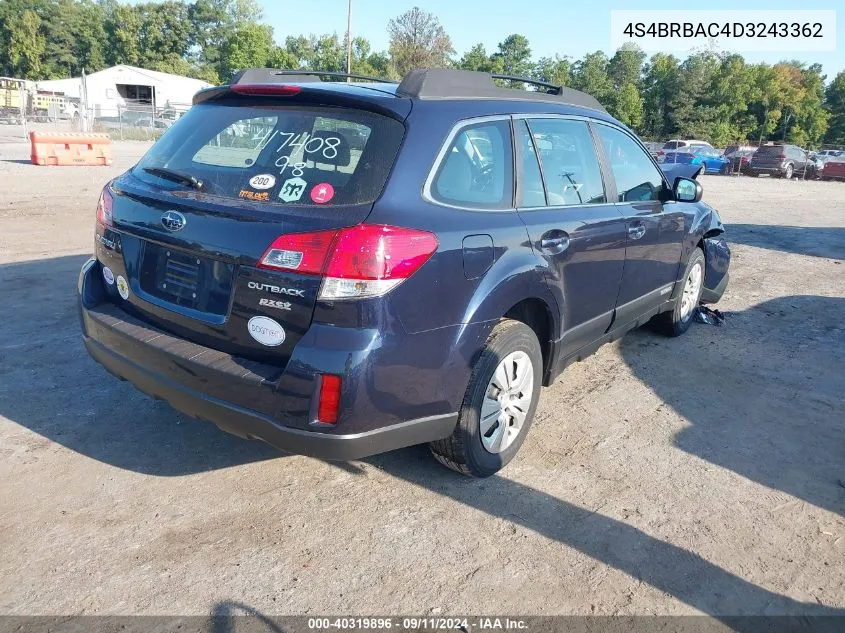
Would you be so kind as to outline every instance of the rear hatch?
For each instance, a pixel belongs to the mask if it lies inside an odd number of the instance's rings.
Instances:
[[[752,157],[750,163],[752,167],[778,169],[786,158],[786,148],[781,145],[765,145],[758,148]]]
[[[364,110],[359,97],[353,107],[327,102],[329,93],[322,87],[310,96],[295,92],[295,99],[225,94],[195,106],[167,132],[134,168],[113,182],[104,195],[111,193],[110,227],[98,227],[98,256],[106,266],[122,253],[121,263],[113,273],[125,272],[129,293],[123,293],[119,282],[109,289],[109,296],[122,309],[177,336],[239,356],[283,364],[310,324],[322,279],[319,275],[273,270],[259,264],[272,243],[281,235],[338,229],[363,222],[382,191],[404,135],[402,107],[397,112]],[[404,101],[381,92],[381,99]]]

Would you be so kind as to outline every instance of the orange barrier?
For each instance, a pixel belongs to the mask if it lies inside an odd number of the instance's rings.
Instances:
[[[31,147],[31,160],[34,165],[76,165],[85,166],[108,165],[112,163],[110,138],[107,134],[63,133],[49,133],[33,131],[30,133]]]

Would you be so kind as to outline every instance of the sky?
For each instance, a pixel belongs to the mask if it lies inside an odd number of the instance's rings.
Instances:
[[[498,0],[352,0],[352,35],[367,37],[375,51],[386,50],[388,45],[387,22],[415,5],[436,15],[450,37],[458,57],[480,41],[490,54],[507,35],[518,32],[528,38],[534,59],[545,56],[567,55],[574,59],[599,49],[612,54],[610,43],[610,11],[625,9],[649,10],[682,9],[755,9],[768,10],[785,9],[837,9],[836,52],[741,53],[748,61],[773,63],[786,59],[822,64],[829,81],[837,73],[845,68],[845,3],[841,0],[807,0],[806,4],[776,0],[749,0],[739,3],[735,0],[708,0],[705,5],[687,0],[640,0],[633,2],[618,0],[520,0],[512,2]],[[282,43],[287,35],[333,33],[343,34],[346,30],[347,0],[259,0],[265,10],[264,21],[273,27],[277,42]]]

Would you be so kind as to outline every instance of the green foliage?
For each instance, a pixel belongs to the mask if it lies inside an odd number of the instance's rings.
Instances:
[[[625,45],[609,57],[599,50],[576,60],[560,55],[533,60],[529,40],[522,34],[507,35],[491,53],[478,43],[455,61],[451,40],[435,15],[415,7],[387,22],[389,50],[375,52],[365,37],[352,38],[351,63],[352,73],[399,79],[412,68],[450,66],[461,69],[529,77],[582,90],[596,97],[612,114],[646,138],[664,140],[673,137],[698,137],[719,146],[734,142],[789,141],[808,147],[824,143],[845,145],[845,71],[839,73],[827,87],[820,67],[790,60],[776,64],[748,64],[740,55],[698,52],[682,60],[667,54],[646,55],[634,45]],[[219,83],[237,70],[248,67],[345,71],[348,40],[343,33],[292,35],[277,43],[272,28],[262,23],[262,8],[257,0],[0,0],[0,75],[37,79],[60,78],[94,72],[108,65],[128,64]],[[517,88],[534,89],[518,82],[498,82]]]
[[[389,52],[392,64],[401,76],[413,69],[423,67],[443,67],[448,65],[450,57],[454,52],[451,40],[434,14],[422,10],[417,6],[389,21],[387,28],[390,38]]]
[[[5,26],[8,50],[9,64],[15,75],[23,78],[32,79],[38,78],[41,72],[41,62],[45,47],[45,41],[39,30],[41,20],[33,10],[26,10],[18,16],[12,16]]]
[[[845,70],[838,73],[826,90],[826,105],[829,116],[829,125],[825,139],[825,143],[836,144],[845,144]]]

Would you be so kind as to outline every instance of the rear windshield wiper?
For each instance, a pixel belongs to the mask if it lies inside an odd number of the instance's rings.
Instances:
[[[203,181],[198,179],[193,176],[165,168],[155,167],[146,167],[142,169],[148,173],[175,182],[189,186],[199,190],[203,188]]]

